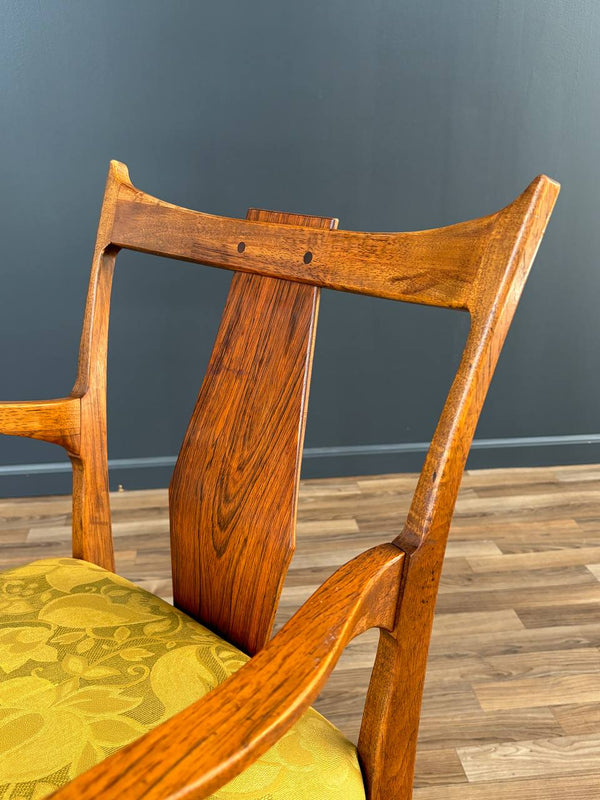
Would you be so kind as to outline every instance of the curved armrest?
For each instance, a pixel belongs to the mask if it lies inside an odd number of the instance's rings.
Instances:
[[[315,700],[349,640],[370,627],[393,628],[404,553],[394,545],[386,544],[367,551],[343,566],[320,587],[264,649],[227,680],[203,698],[52,794],[54,800],[90,800],[101,797],[123,800],[184,800],[206,798],[241,772],[263,754],[293,725]]]
[[[81,406],[80,397],[67,397],[42,401],[0,402],[0,434],[20,436],[38,439],[61,445],[71,452],[77,452],[80,434]]]

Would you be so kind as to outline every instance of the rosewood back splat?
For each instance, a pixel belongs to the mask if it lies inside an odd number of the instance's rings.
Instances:
[[[251,654],[263,648],[270,635],[281,589],[294,548],[297,492],[320,289],[312,286],[254,274],[237,273],[233,278],[222,321],[204,381],[177,461],[170,488],[171,544],[175,604]],[[250,220],[333,229],[338,220],[252,210],[247,215]],[[242,240],[237,249],[246,248]]]

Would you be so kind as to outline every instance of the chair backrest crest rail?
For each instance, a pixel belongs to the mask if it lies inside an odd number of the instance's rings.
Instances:
[[[334,232],[332,226],[308,226],[308,217],[295,216],[295,223],[287,224],[272,211],[269,217],[241,220],[215,216],[173,206],[135,189],[128,183],[123,183],[122,173],[113,170],[112,181],[119,181],[109,242],[116,246],[238,271],[246,271],[341,290],[412,302],[467,310],[470,291],[481,260],[482,248],[499,215],[493,214],[483,218],[438,229],[407,233],[366,233],[338,230]]]

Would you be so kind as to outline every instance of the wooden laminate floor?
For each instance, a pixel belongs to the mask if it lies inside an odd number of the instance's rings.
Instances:
[[[421,725],[415,800],[600,800],[600,465],[514,470],[476,471],[466,474],[453,523],[437,609]],[[278,625],[341,563],[369,546],[391,539],[400,529],[417,479],[410,474],[350,479],[303,481],[299,507],[298,546],[284,591]],[[118,572],[162,596],[170,597],[167,504],[166,490],[117,493],[112,499]],[[69,497],[0,500],[0,565],[2,569],[38,558],[70,554],[70,501]],[[377,639],[371,631],[351,643],[316,706],[352,738],[356,735]]]

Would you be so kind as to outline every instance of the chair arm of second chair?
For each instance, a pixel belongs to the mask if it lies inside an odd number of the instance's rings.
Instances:
[[[369,628],[376,627],[389,630],[393,627],[405,553],[393,544],[384,544],[367,551],[340,568],[311,597],[271,641],[241,669],[206,696],[69,783],[52,795],[53,800],[91,800],[98,797],[143,800],[200,800],[209,796],[253,763],[293,725],[315,700],[349,641]]]

